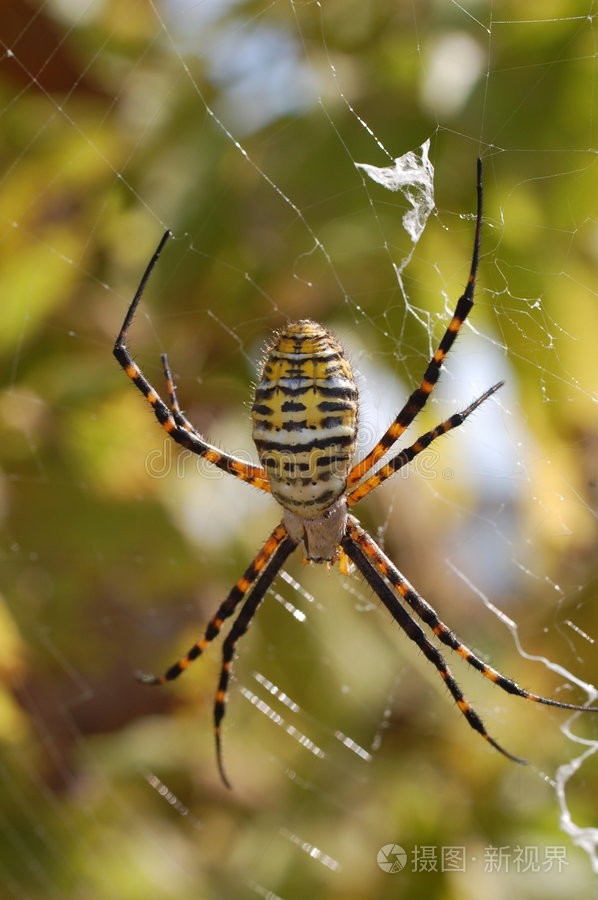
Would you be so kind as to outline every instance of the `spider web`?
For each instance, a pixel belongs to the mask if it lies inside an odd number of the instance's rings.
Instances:
[[[162,388],[159,354],[167,350],[185,412],[208,438],[234,454],[253,459],[247,403],[263,343],[285,320],[308,316],[324,323],[344,342],[361,391],[360,454],[373,445],[421,376],[463,289],[472,251],[476,156],[484,159],[485,219],[477,301],[430,401],[403,445],[503,378],[506,385],[461,428],[440,441],[355,510],[408,578],[475,652],[532,691],[578,704],[596,698],[596,376],[596,4],[559,0],[526,19],[518,5],[490,3],[224,2],[15,2],[2,26],[2,266],[5,298],[0,336],[5,363],[2,505],[6,580],[2,607],[2,885],[10,897],[395,897],[400,878],[413,896],[502,894],[513,884],[519,897],[588,895],[598,870],[596,804],[596,721],[511,698],[446,654],[453,671],[494,738],[531,761],[525,769],[509,764],[469,730],[437,677],[359,578],[303,565],[297,552],[276,580],[238,652],[224,731],[224,754],[234,793],[219,785],[213,758],[211,708],[219,664],[219,643],[177,683],[153,692],[131,679],[135,668],[161,671],[191,644],[280,516],[271,499],[172,447],[109,354],[127,303],[164,228],[174,233],[148,288],[130,338],[136,357],[156,387]],[[399,846],[407,853],[407,867],[393,875],[383,868]]]

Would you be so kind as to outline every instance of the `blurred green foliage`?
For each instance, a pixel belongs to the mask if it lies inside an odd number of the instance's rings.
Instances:
[[[524,646],[595,682],[595,649],[582,635],[596,635],[596,272],[595,25],[589,1],[553,0],[534,21],[521,22],[521,4],[330,0],[318,4],[106,2],[36,4],[19,0],[3,13],[0,101],[3,116],[0,261],[3,287],[0,342],[7,386],[0,400],[5,604],[0,608],[3,846],[0,873],[4,896],[36,898],[343,898],[516,896],[529,899],[586,895],[591,881],[588,860],[559,829],[555,794],[540,776],[577,753],[557,728],[565,716],[501,696],[455,663],[457,676],[501,743],[532,758],[538,769],[510,766],[469,732],[427,665],[378,609],[358,580],[302,566],[298,553],[287,568],[304,593],[279,578],[274,590],[307,615],[304,626],[270,595],[240,650],[225,731],[225,752],[234,794],[219,785],[213,758],[211,712],[219,648],[174,686],[151,692],[131,679],[134,669],[166,666],[188,646],[257,550],[278,514],[252,490],[215,477],[175,453],[110,354],[128,300],[164,227],[175,235],[153,276],[131,340],[149,378],[160,385],[159,353],[167,348],[184,406],[195,425],[230,451],[250,450],[247,402],[261,344],[288,317],[312,316],[346,339],[359,372],[378,374],[397,409],[407,385],[420,377],[434,337],[438,339],[469,268],[476,155],[485,158],[486,217],[480,283],[471,327],[487,340],[474,351],[469,330],[456,353],[496,353],[508,368],[513,409],[505,409],[503,427],[524,461],[509,485],[513,529],[502,532],[498,501],[490,507],[459,465],[469,434],[484,423],[482,414],[442,449],[456,476],[444,485],[397,479],[360,513],[405,573],[467,642],[530,689],[552,695],[563,682],[519,656],[508,634],[450,568],[455,539],[489,520],[496,554],[510,563],[491,598],[518,622]],[[432,136],[437,208],[404,276],[410,311],[392,269],[412,248],[400,225],[404,201],[363,179],[353,163],[389,164],[374,137],[396,157]],[[479,50],[483,62],[461,102],[446,112],[442,95],[423,92],[444,41],[457,35]],[[375,863],[379,847],[396,841],[407,848],[462,846],[479,861],[464,872],[383,873]],[[567,874],[483,872],[481,859],[487,846],[567,846]],[[595,826],[597,770],[590,759],[570,783],[567,795],[576,823]],[[168,453],[169,477],[150,477],[148,453]],[[301,708],[294,712],[255,679],[256,671]],[[341,744],[343,734],[371,754],[368,762]],[[259,712],[255,697],[275,710],[290,728]],[[584,719],[573,730],[591,737],[596,724]],[[444,413],[437,404],[423,417],[427,427]],[[301,733],[323,752],[309,752]],[[582,701],[580,690],[557,695]]]

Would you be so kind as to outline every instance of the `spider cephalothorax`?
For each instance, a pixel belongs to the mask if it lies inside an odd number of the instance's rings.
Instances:
[[[353,463],[358,406],[357,392],[348,360],[335,338],[322,326],[308,319],[289,324],[276,335],[262,366],[252,408],[253,434],[261,465],[253,466],[212,446],[193,427],[179,407],[166,355],[162,357],[168,392],[168,405],[161,399],[132,358],[127,345],[128,331],[146,284],[170,233],[166,231],[143,275],[114,346],[114,356],[149,402],[160,424],[175,441],[230,474],[271,494],[284,511],[281,521],[213,616],[200,640],[161,676],[139,675],[146,684],[162,684],[179,676],[219,633],[226,619],[238,613],[223,645],[223,660],[214,708],[217,761],[222,781],[230,787],[223,768],[220,733],[235,645],[247,629],[271,582],[299,543],[309,561],[331,563],[345,554],[356,566],[405,633],[433,663],[469,724],[504,755],[518,762],[525,762],[504,749],[488,734],[480,718],[467,701],[439,651],[406,607],[431,629],[439,641],[454,650],[472,666],[505,691],[539,703],[567,709],[597,712],[598,707],[584,707],[548,699],[526,691],[476,657],[439,618],[433,608],[417,593],[348,510],[411,460],[434,440],[459,425],[503,384],[499,381],[463,410],[424,434],[375,471],[371,471],[420,412],[434,388],[444,360],[473,305],[482,218],[482,168],[478,160],[476,225],[470,275],[444,336],[429,363],[422,380],[373,449],[361,461]]]

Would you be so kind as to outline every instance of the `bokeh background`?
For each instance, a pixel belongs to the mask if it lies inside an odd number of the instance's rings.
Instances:
[[[507,762],[470,731],[434,672],[358,579],[289,561],[239,648],[223,740],[232,793],[220,784],[213,759],[211,709],[219,662],[218,646],[175,684],[153,691],[131,678],[135,669],[161,670],[186,650],[268,534],[279,515],[271,500],[176,453],[110,354],[115,334],[152,250],[166,226],[174,233],[149,286],[130,339],[138,360],[154,384],[161,385],[159,353],[168,350],[184,408],[197,427],[230,452],[251,452],[248,400],[264,340],[289,318],[310,316],[328,325],[346,344],[364,394],[363,446],[388,424],[439,339],[469,270],[476,156],[485,162],[485,225],[477,304],[417,435],[503,377],[507,386],[408,476],[390,482],[359,509],[359,516],[409,578],[471,647],[530,689],[576,703],[588,699],[582,683],[596,682],[597,334],[596,6],[589,0],[553,0],[523,11],[519,3],[324,0],[320,3],[162,0],[5,2],[0,5],[1,223],[2,482],[3,584],[0,636],[2,896],[36,898],[436,898],[589,896],[593,888],[598,774],[595,718],[576,719],[564,734],[565,714],[509,697],[454,660],[453,669],[495,738],[532,762],[525,769]],[[407,201],[368,180],[355,162],[384,166],[430,137],[437,208],[416,248],[401,227]],[[404,871],[389,875],[375,862],[380,847],[397,843],[408,853]],[[451,868],[449,848],[462,848]]]

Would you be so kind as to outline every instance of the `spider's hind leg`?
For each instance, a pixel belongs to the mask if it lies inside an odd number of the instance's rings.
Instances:
[[[168,357],[166,353],[162,353],[161,358],[167,389],[169,400],[169,407],[172,412],[183,413],[179,405],[176,390],[168,360]]]
[[[351,490],[347,497],[347,505],[351,506],[357,503],[386,480],[405,466],[409,465],[416,456],[427,448],[433,441],[463,424],[466,420],[479,406],[493,395],[505,383],[500,381],[489,388],[466,408],[460,412],[454,414],[431,430],[423,434],[410,446],[403,449],[387,463],[356,487]]]
[[[158,421],[165,431],[179,444],[208,461],[222,470],[266,492],[270,492],[269,478],[261,466],[252,465],[220,450],[206,441],[200,433],[195,430],[185,417],[179,407],[167,360],[163,356],[163,361],[168,387],[170,408],[163,400],[147,379],[133,358],[128,345],[128,334],[136,311],[151,274],[170,235],[168,230],[162,237],[143,275],[128,309],[113,348],[113,354],[126,374],[150,404]]]
[[[169,408],[177,425],[191,432],[195,429],[186,417],[180,407],[178,400],[176,388],[171,371],[166,353],[162,353],[161,358],[166,384],[168,394]]]
[[[351,489],[373,468],[399,438],[425,405],[438,380],[443,363],[473,306],[475,285],[479,261],[482,218],[483,187],[482,182],[482,160],[477,160],[477,204],[476,221],[470,271],[464,291],[457,303],[451,320],[436,350],[429,363],[419,387],[414,390],[387,430],[367,456],[354,465],[348,476],[347,487]]]

